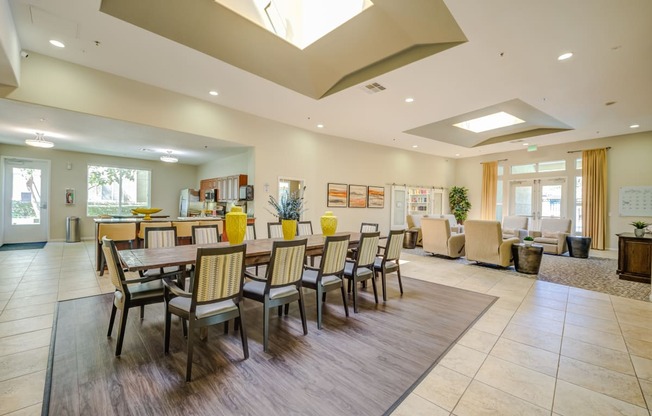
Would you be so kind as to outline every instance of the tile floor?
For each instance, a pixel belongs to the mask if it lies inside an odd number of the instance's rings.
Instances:
[[[615,415],[652,415],[652,303],[631,300],[510,275],[487,268],[470,267],[434,257],[421,257],[405,254],[402,269],[404,275],[501,297],[451,350],[396,411],[393,415]],[[53,316],[56,301],[113,291],[107,275],[98,277],[93,268],[94,249],[92,242],[76,243],[50,243],[42,250],[0,252],[0,415],[40,415]]]

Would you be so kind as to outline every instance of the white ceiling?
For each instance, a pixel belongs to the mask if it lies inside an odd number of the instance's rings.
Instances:
[[[526,139],[529,143],[541,146],[631,133],[630,124],[640,124],[638,132],[652,129],[652,0],[495,0],[491,1],[449,0],[445,2],[469,41],[463,44],[372,79],[388,88],[380,93],[368,94],[356,86],[317,101],[198,52],[99,12],[100,0],[0,0],[9,3],[22,49],[69,61],[299,127],[332,135],[448,157],[465,157],[522,149],[522,143],[501,143],[471,148],[411,135],[405,131],[517,98],[569,126],[573,130]],[[120,155],[152,159],[137,149],[165,146],[181,153],[224,144],[213,139],[163,132],[156,129],[39,107],[32,110],[5,100],[0,100],[0,142],[22,142],[26,137],[15,128],[38,129],[47,122],[62,135],[82,135],[102,131],[106,140],[121,149]],[[52,37],[66,42],[66,49],[58,49],[47,43]],[[558,62],[556,57],[567,50],[575,53],[570,60]],[[181,162],[202,163],[199,157],[189,157]],[[219,90],[219,97],[208,96],[210,89]],[[75,129],[80,125],[88,126],[86,133]],[[90,151],[80,141],[78,151]],[[413,97],[415,101],[409,104],[404,102],[405,97]],[[326,126],[317,130],[318,122]]]

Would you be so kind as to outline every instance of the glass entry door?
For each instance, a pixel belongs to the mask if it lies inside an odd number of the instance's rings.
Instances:
[[[4,243],[40,242],[48,240],[49,219],[48,210],[48,198],[50,161],[13,158],[3,158],[4,166],[3,202],[4,206],[4,232],[3,239]]]
[[[510,182],[510,215],[525,216],[529,218],[529,228],[532,230],[540,230],[540,222],[542,218],[562,218],[562,212],[566,212],[564,194],[565,196],[566,178],[553,178],[551,179],[536,179]]]
[[[391,203],[390,208],[391,224],[390,226],[392,230],[401,229],[407,229],[407,210],[406,203],[408,195],[406,186],[392,185],[391,190]]]

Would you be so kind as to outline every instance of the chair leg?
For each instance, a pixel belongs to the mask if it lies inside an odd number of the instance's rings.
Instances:
[[[106,265],[106,260],[103,252],[104,251],[100,251],[100,258],[101,256],[100,265],[100,272],[99,276],[103,276],[105,267]],[[101,250],[101,248],[99,249]]]
[[[355,279],[347,279],[347,293],[351,293],[352,289],[352,281]]]
[[[182,325],[182,330],[184,338],[187,338],[188,336],[188,329],[186,320],[180,317]]]
[[[166,303],[165,318],[164,340],[164,353],[167,354],[169,353],[170,336],[171,326],[171,315],[168,311]]]
[[[376,304],[380,303],[378,302],[377,287],[376,282],[374,278],[371,278],[372,285],[375,301]]]
[[[229,321],[225,321],[224,324],[224,334],[227,335],[229,331]]]
[[[321,283],[318,283],[316,290],[316,294],[317,314],[317,325],[318,329],[321,329],[322,325],[322,314],[323,302],[322,298],[325,298],[325,293],[322,293]]]
[[[278,317],[281,317],[283,312],[283,306],[281,305],[282,306],[278,306]]]
[[[347,305],[346,295],[343,282],[342,281],[342,285],[340,287],[342,298],[343,303],[346,317],[349,317],[348,304]]]
[[[269,307],[266,302],[265,302],[263,310],[263,348],[264,352],[268,352],[269,323],[270,313]]]
[[[354,313],[358,313],[358,306],[357,301],[358,293],[357,286],[357,282],[354,281],[353,288],[353,301]],[[352,285],[350,284],[352,280],[350,280],[349,283],[349,287]]]
[[[284,314],[287,315],[289,314],[289,303],[287,303],[286,305],[285,303],[284,310]]]
[[[119,328],[118,339],[116,345],[116,351],[115,356],[120,356],[122,348],[125,330],[126,330],[128,312],[128,308],[126,304],[122,309],[121,314],[121,319]]]
[[[386,290],[386,277],[385,270],[382,270],[381,273],[381,280],[383,296],[383,301],[385,302],[387,301]]]
[[[110,317],[109,328],[108,327],[107,337],[110,337],[112,332],[112,329],[114,324],[117,308],[114,303],[112,306],[112,309]]]
[[[144,318],[145,305],[141,305],[140,310],[140,319],[141,321],[145,319]]]
[[[302,291],[300,289],[299,294],[299,300],[298,300],[301,319],[302,320],[303,332],[306,336],[308,332],[307,328],[307,324],[305,310],[305,306],[304,304]]]
[[[239,323],[240,331],[241,338],[244,356],[244,359],[247,359],[249,356],[249,352],[246,332],[243,317],[243,311],[239,304],[237,306],[239,310],[239,316],[235,321]]]
[[[397,270],[398,281],[400,290],[400,293],[402,296],[403,292],[402,281],[401,279],[400,266]]]
[[[187,363],[186,378],[186,382],[191,382],[191,377],[192,363],[194,348],[194,327],[190,323],[188,336],[187,341]],[[191,319],[193,318],[191,315]]]

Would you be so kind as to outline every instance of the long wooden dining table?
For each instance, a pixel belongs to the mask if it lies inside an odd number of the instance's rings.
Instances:
[[[229,246],[228,242],[221,243],[196,245],[184,245],[172,247],[139,249],[127,249],[118,251],[122,263],[128,271],[137,271],[167,267],[190,265],[195,264],[197,255],[197,247],[222,247]],[[244,241],[247,247],[245,262],[247,266],[267,264],[270,258],[274,241],[284,241],[276,237],[275,239],[260,239]],[[296,239],[307,239],[307,255],[321,255],[324,247],[325,236],[320,234],[296,237]],[[359,243],[361,232],[339,232],[334,235],[350,235],[350,246],[355,247]]]

